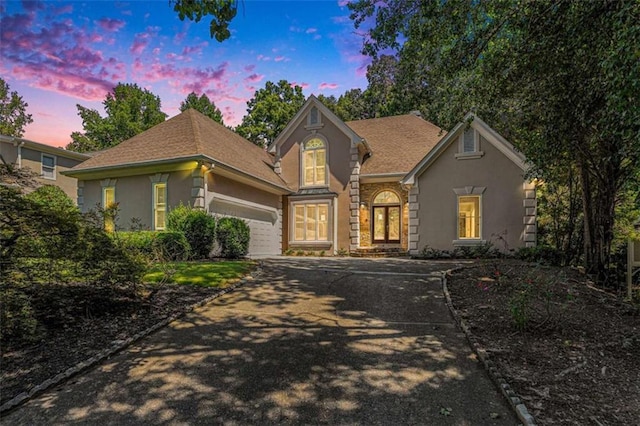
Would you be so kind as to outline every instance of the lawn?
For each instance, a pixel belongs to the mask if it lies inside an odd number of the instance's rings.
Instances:
[[[143,282],[156,283],[173,283],[181,285],[193,285],[207,287],[220,287],[237,280],[241,278],[254,267],[255,263],[247,261],[224,261],[220,262],[171,262],[164,264],[157,264],[152,267],[143,278]]]

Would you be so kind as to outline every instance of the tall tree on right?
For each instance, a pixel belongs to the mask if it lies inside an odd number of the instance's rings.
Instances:
[[[300,86],[292,86],[287,80],[281,80],[277,83],[266,82],[265,87],[256,91],[253,98],[247,102],[247,113],[239,126],[235,129],[237,133],[259,146],[266,147],[270,145],[304,104],[305,98]]]
[[[532,175],[548,180],[559,179],[567,173],[557,173],[569,164],[577,171],[582,194],[583,232],[583,259],[587,270],[606,281],[618,211],[622,199],[639,201],[640,188],[640,109],[638,102],[640,96],[640,2],[633,0],[606,1],[500,0],[485,2],[427,0],[419,3],[391,0],[381,3],[374,0],[359,0],[349,5],[355,25],[359,26],[373,17],[375,25],[369,29],[364,52],[375,57],[391,48],[399,59],[396,83],[412,93],[408,107],[419,109],[442,127],[449,128],[469,110],[474,109],[523,151],[534,166]]]
[[[28,105],[16,91],[10,92],[10,88],[4,79],[0,78],[0,134],[10,136],[20,137],[23,135],[25,126],[33,122],[31,114],[27,114],[26,109]]]
[[[223,125],[224,125],[221,111],[216,107],[215,103],[208,98],[206,94],[202,94],[199,98],[195,92],[191,92],[180,105],[180,111],[183,112],[190,108],[192,108],[200,112],[215,121]]]

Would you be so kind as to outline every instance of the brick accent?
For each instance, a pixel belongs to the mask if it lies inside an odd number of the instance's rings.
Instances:
[[[523,217],[523,223],[524,227],[522,237],[526,247],[532,247],[536,245],[536,235],[537,231],[536,218],[536,206],[537,202],[536,198],[535,185],[530,182],[524,182],[523,187],[524,196],[523,205],[525,208],[525,213]]]
[[[400,247],[406,251],[408,247],[409,237],[408,230],[409,232],[409,194],[401,186],[399,182],[386,182],[382,183],[360,183],[360,199],[367,205],[359,207],[360,213],[359,217],[360,239],[360,247],[378,247],[372,243],[371,234],[371,215],[374,197],[380,192],[384,190],[391,190],[400,196],[402,207],[401,232],[401,240]]]

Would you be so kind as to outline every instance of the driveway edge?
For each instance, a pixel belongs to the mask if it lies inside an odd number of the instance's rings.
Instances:
[[[0,406],[0,414],[4,414],[8,411],[15,408],[47,390],[62,383],[72,377],[98,364],[140,340],[200,307],[240,287],[250,281],[252,281],[262,274],[262,269],[259,265],[254,271],[237,282],[202,300],[186,307],[184,311],[174,314],[138,333],[131,337],[113,344],[95,355],[85,360],[30,389],[28,392],[24,392],[11,399]]]
[[[447,284],[447,276],[456,271],[464,268],[454,268],[442,273],[441,277],[443,293],[444,293],[447,305],[454,319],[463,331],[468,341],[474,352],[482,362],[491,379],[501,392],[521,422],[526,426],[536,426],[535,419],[529,412],[526,406],[519,396],[514,391],[504,377],[498,370],[496,365],[487,352],[481,345],[477,338],[473,334],[466,323],[458,313],[453,305]]]

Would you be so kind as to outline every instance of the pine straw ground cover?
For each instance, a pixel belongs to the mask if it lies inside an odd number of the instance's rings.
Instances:
[[[39,324],[37,336],[30,341],[15,339],[1,342],[0,383],[0,405],[20,394],[110,347],[114,344],[137,334],[173,315],[183,313],[191,306],[217,293],[256,267],[253,262],[233,262],[183,263],[166,265],[162,271],[173,275],[172,280],[181,281],[188,285],[178,285],[170,283],[142,284],[134,291],[130,288],[98,287],[82,284],[36,284],[28,291],[34,312]],[[156,282],[159,268],[155,267],[147,280]],[[206,284],[200,280],[203,276],[208,278]],[[195,279],[187,280],[192,275]]]
[[[640,308],[623,302],[620,298],[594,287],[587,277],[571,269],[539,266],[506,261],[485,261],[474,266],[454,272],[447,282],[454,306],[514,389],[519,394],[540,425],[640,425]]]

